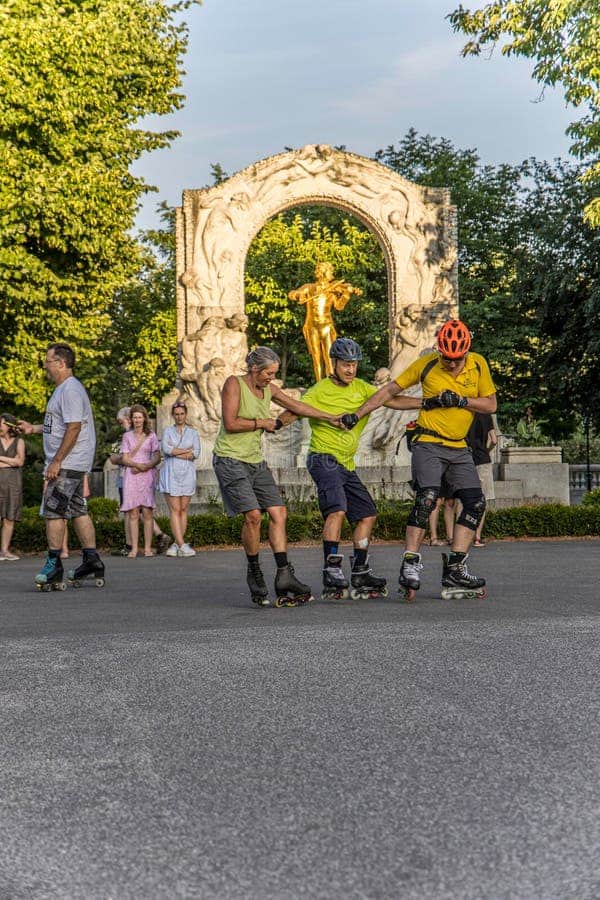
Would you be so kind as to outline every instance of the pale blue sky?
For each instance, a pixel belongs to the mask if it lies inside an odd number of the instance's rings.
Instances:
[[[458,0],[254,0],[205,0],[204,5],[187,11],[191,37],[185,64],[185,109],[155,121],[160,128],[176,128],[182,135],[169,148],[143,157],[134,169],[160,190],[148,196],[137,222],[141,228],[155,224],[154,210],[160,199],[178,206],[183,189],[201,187],[210,181],[210,163],[219,162],[230,174],[266,156],[309,143],[345,144],[349,150],[368,156],[388,145],[397,142],[412,125],[420,133],[449,138],[458,149],[477,149],[483,163],[516,163],[532,155],[544,160],[568,155],[569,142],[563,131],[577,113],[566,108],[561,92],[548,91],[539,103],[540,87],[531,77],[532,63],[495,54],[490,58],[461,58],[460,49],[466,39],[454,34],[445,16],[458,5]]]

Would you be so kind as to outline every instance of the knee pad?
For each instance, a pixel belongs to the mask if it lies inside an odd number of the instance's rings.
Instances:
[[[455,492],[455,497],[460,501],[462,506],[461,513],[457,520],[457,524],[468,528],[475,532],[483,517],[486,507],[485,497],[480,489],[472,488],[470,489],[462,489]]]
[[[437,498],[439,494],[439,488],[433,487],[426,487],[422,488],[417,485],[416,490],[415,502],[407,521],[408,525],[424,529],[427,527],[429,516],[435,507]]]

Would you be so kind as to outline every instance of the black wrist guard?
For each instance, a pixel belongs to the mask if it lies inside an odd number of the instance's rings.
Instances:
[[[342,424],[347,430],[351,430],[357,424],[359,420],[358,416],[354,413],[350,413],[342,415],[341,420]]]
[[[278,416],[275,421],[275,431],[277,431],[281,429],[284,425],[284,424]]]

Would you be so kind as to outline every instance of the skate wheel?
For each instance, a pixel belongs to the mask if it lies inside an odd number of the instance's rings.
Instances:
[[[266,596],[262,595],[259,595],[251,597],[252,603],[258,606],[263,608],[267,608],[271,606],[270,600]]]
[[[405,601],[411,604],[414,600],[416,595],[416,590],[413,588],[402,588],[402,596]]]
[[[104,578],[97,578],[95,581],[96,586],[100,588],[105,586],[105,582]]]
[[[476,592],[476,595],[477,599],[485,599],[488,597],[488,593],[486,588],[485,587],[480,589]]]
[[[39,592],[43,590],[43,586],[39,583],[35,583],[35,590]]]
[[[281,608],[287,605],[287,597],[276,597],[274,604],[275,608]]]
[[[41,587],[42,592],[50,592],[51,588],[49,584],[42,584]]]
[[[356,600],[367,599],[368,594],[359,589],[352,589],[350,592],[350,599]]]
[[[69,580],[69,584],[73,587],[76,588],[80,588],[81,586],[81,581],[77,579],[72,579],[74,580]]]
[[[380,598],[381,597],[387,597],[389,592],[387,587],[383,587],[379,593]]]
[[[64,582],[59,582],[61,583],[57,583],[53,584],[53,590],[60,591],[65,591],[67,587],[66,583]]]

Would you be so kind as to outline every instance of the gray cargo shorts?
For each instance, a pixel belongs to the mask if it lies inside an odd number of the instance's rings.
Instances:
[[[57,478],[48,482],[42,499],[41,515],[47,519],[74,519],[88,514],[87,502],[83,494],[83,483],[85,473],[73,470],[61,469]]]
[[[213,466],[219,485],[227,516],[233,516],[256,509],[265,510],[271,507],[280,506],[286,506],[284,502],[270,470],[265,461],[255,464],[248,463],[235,459],[213,455]]]
[[[430,487],[440,487],[443,479],[446,483],[448,492],[446,496],[452,497],[458,489],[482,489],[471,451],[467,448],[451,448],[437,443],[417,441],[413,443],[412,458],[412,473],[413,483],[418,484],[421,488]]]

